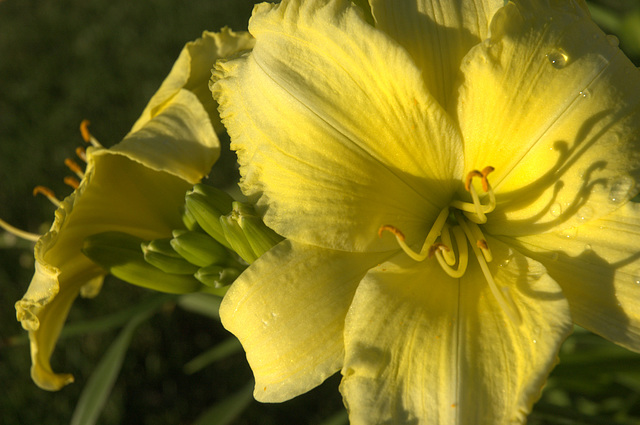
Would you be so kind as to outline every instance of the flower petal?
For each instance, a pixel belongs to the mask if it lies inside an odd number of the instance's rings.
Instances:
[[[572,315],[577,324],[631,350],[640,352],[640,204],[628,203],[606,216],[566,232],[519,237],[511,242],[520,245],[522,251],[544,264],[550,274],[560,285],[570,304]]]
[[[169,74],[165,79],[158,90],[151,98],[141,115],[132,128],[131,132],[135,132],[142,128],[146,123],[154,117],[163,106],[167,102],[181,89],[185,89],[194,93],[211,118],[215,131],[220,132],[224,129],[220,123],[217,111],[217,105],[213,99],[208,88],[208,84],[214,64],[218,59],[228,57],[245,50],[249,50],[253,47],[255,40],[246,32],[235,32],[226,27],[218,33],[204,31],[201,38],[186,44],[172,68]]]
[[[209,116],[195,94],[186,90],[179,90],[145,125],[138,130],[127,135],[122,142],[110,149],[111,153],[119,153],[139,162],[149,168],[170,173],[193,184],[197,183],[208,173],[219,155],[219,143],[210,121]]]
[[[331,249],[356,250],[384,250],[393,248],[391,239],[378,239],[375,234],[381,225],[394,224],[408,234],[426,234],[428,220],[449,202],[460,151],[458,130],[426,90],[419,70],[401,47],[365,22],[360,15],[360,10],[348,1],[285,1],[278,5],[260,4],[254,10],[249,29],[257,41],[252,53],[232,62],[219,63],[212,90],[221,107],[221,116],[240,159],[243,191],[255,200],[264,214],[265,223],[284,236],[294,240]]]
[[[559,347],[572,329],[567,303],[558,286],[546,273],[540,264],[514,252],[497,240],[489,241],[495,260],[489,265],[495,280],[517,307],[522,320],[520,325],[510,321],[490,291],[477,262],[471,262],[465,275],[459,280],[450,279],[435,261],[416,263],[401,255],[371,271],[359,286],[348,314],[345,327],[345,363],[341,388],[352,424],[386,423],[391,424],[490,424],[523,423],[556,360]]]
[[[69,374],[53,374],[49,361],[72,302],[80,292],[83,296],[96,296],[105,272],[80,253],[86,236],[108,231],[121,231],[147,239],[155,239],[171,235],[171,230],[182,226],[181,211],[186,191],[208,173],[219,152],[218,140],[211,126],[208,114],[192,92],[180,88],[172,97],[164,102],[150,119],[136,131],[131,133],[119,144],[110,149],[92,148],[87,149],[87,170],[79,188],[62,202],[50,231],[37,242],[35,250],[36,271],[24,298],[16,303],[17,318],[29,332],[33,364],[31,373],[35,383],[44,389],[57,390],[73,380]]]
[[[407,49],[414,61],[422,71],[429,92],[445,107],[455,98],[454,87],[454,77],[458,72],[462,59],[473,46],[479,43],[487,37],[491,18],[498,9],[504,5],[503,0],[444,1],[435,0],[371,0],[370,2],[377,28],[385,32]]]
[[[220,310],[223,325],[241,341],[256,379],[255,399],[265,402],[277,402],[284,401],[310,390],[341,368],[344,353],[343,334],[345,316],[357,284],[368,269],[387,258],[390,254],[369,255],[326,250],[289,241],[283,241],[256,261],[236,280],[223,299]]]
[[[472,50],[463,62],[458,117],[464,138],[466,171],[491,165],[496,168],[491,180],[498,198],[498,209],[486,227],[490,233],[514,235],[532,234],[570,227],[586,219],[595,219],[613,210],[636,193],[635,182],[640,166],[640,73],[618,48],[590,19],[585,5],[577,1],[564,2],[523,0],[506,6],[493,18],[490,39]]]
[[[51,370],[49,359],[72,302],[83,288],[95,289],[105,272],[80,253],[84,239],[90,235],[110,230],[126,232],[149,240],[169,236],[172,229],[182,226],[180,210],[190,183],[164,172],[155,171],[123,155],[114,155],[109,150],[89,148],[88,153],[88,167],[80,187],[70,196],[65,199],[57,211],[51,230],[38,241],[35,248],[36,272],[23,299],[16,303],[17,318],[29,333],[33,358],[32,375],[35,383],[44,389],[56,390],[73,380],[68,374],[56,375]]]

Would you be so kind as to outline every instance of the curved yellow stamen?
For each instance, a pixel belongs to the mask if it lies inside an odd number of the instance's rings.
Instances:
[[[65,184],[66,184],[75,190],[76,189],[78,189],[80,183],[76,178],[71,176],[68,176],[63,179],[63,180]]]
[[[41,235],[28,232],[24,231],[13,226],[0,218],[0,227],[6,231],[22,239],[31,241],[36,242],[41,236]]]
[[[84,177],[84,173],[82,169],[74,160],[70,158],[66,158],[64,162],[67,167],[73,172],[81,179]]]
[[[411,248],[406,244],[404,235],[397,227],[390,225],[383,225],[378,230],[378,236],[381,237],[384,231],[388,231],[395,235],[398,243],[405,253],[415,260],[420,262],[428,258],[430,249],[440,235],[443,227],[449,215],[449,208],[447,207],[440,212],[427,236],[420,252],[418,253]]]
[[[468,264],[468,250],[466,238],[464,233],[460,226],[456,226],[452,229],[458,249],[458,266],[454,270],[453,264],[449,264],[443,254],[440,250],[436,252],[436,258],[444,271],[453,278],[459,278],[463,276],[466,271]]]
[[[49,200],[51,202],[57,207],[60,207],[61,203],[61,201],[57,199],[53,191],[50,189],[43,186],[36,186],[33,190],[33,195],[35,196],[39,194],[46,196]]]
[[[88,129],[90,122],[90,121],[86,119],[81,122],[80,127],[80,131],[83,139],[86,143],[90,143],[95,147],[102,147],[102,146],[91,134]]]
[[[501,292],[498,288],[489,269],[488,265],[480,249],[477,245],[471,244],[472,249],[477,259],[484,276],[493,295],[503,311],[515,325],[520,325],[522,319],[514,303],[506,300]],[[460,213],[454,212],[461,226],[469,241],[473,241],[475,237],[469,226]]]

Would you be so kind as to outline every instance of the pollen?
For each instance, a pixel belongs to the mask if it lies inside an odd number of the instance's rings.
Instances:
[[[88,128],[90,124],[89,120],[86,119],[81,122],[80,126],[80,130],[83,140],[87,143],[91,143],[92,146],[97,147],[102,147],[102,146],[92,134],[90,133]]]
[[[76,188],[77,190],[80,184],[79,180],[72,176],[66,176],[63,181],[66,184],[75,190]]]
[[[84,178],[84,173],[82,169],[74,160],[70,158],[66,158],[64,162],[66,166],[80,178]]]
[[[33,195],[36,196],[39,194],[41,194],[48,198],[50,202],[51,202],[57,207],[61,206],[61,201],[57,199],[54,192],[50,189],[46,187],[42,186],[36,186],[33,190]]]
[[[488,242],[481,227],[488,219],[487,214],[491,213],[496,207],[496,197],[488,178],[489,174],[496,170],[491,165],[480,170],[473,170],[468,173],[464,181],[464,187],[471,197],[472,202],[455,199],[451,201],[449,205],[442,210],[434,222],[424,242],[422,249],[418,253],[405,243],[405,235],[396,227],[392,225],[382,225],[377,232],[380,238],[385,230],[394,234],[399,245],[408,256],[417,261],[421,261],[435,257],[444,272],[454,279],[461,278],[467,271],[469,258],[475,257],[489,289],[500,308],[509,319],[516,325],[521,323],[521,316],[512,299],[508,298],[507,292],[508,288],[499,288],[492,274],[488,264],[493,261],[493,255]],[[479,178],[484,194],[482,199],[473,184],[473,178]]]

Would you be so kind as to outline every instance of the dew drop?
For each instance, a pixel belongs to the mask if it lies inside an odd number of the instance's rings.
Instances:
[[[584,99],[588,99],[591,97],[591,93],[589,89],[585,88],[585,89],[579,92],[579,95]]]
[[[573,227],[562,230],[560,233],[561,235],[562,236],[568,239],[572,239],[576,237],[578,232],[578,228],[576,227]]]
[[[584,248],[586,252],[587,251],[592,251],[592,245],[590,244],[586,244]]]
[[[567,65],[568,61],[568,56],[564,50],[560,48],[557,48],[552,50],[546,54],[547,59],[552,66],[557,69],[562,69]]]
[[[537,340],[535,339],[532,340],[533,344],[537,344]]]
[[[578,216],[579,220],[584,221],[591,219],[593,215],[593,209],[589,206],[585,206],[581,208],[580,208],[578,212]]]
[[[618,47],[619,45],[619,40],[615,35],[609,34],[610,35],[606,35],[606,39],[609,44],[614,47]]]
[[[554,217],[559,217],[562,213],[562,207],[560,203],[554,203],[550,208],[550,214]]]
[[[628,197],[629,193],[634,187],[634,180],[629,176],[623,176],[616,180],[612,185],[609,194],[609,202],[616,204],[623,202]]]
[[[638,269],[634,272],[636,273],[633,273],[632,280],[635,285],[640,286],[640,269]]]

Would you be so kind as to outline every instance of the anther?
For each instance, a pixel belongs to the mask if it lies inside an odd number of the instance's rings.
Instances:
[[[403,241],[405,240],[405,236],[404,235],[400,230],[395,227],[391,225],[382,225],[378,230],[378,237],[382,237],[382,234],[384,231],[388,231],[395,235],[398,238]]]
[[[33,195],[35,196],[39,194],[46,196],[49,200],[51,202],[57,207],[60,207],[61,203],[55,196],[54,192],[50,189],[43,186],[36,186],[33,190]]]
[[[436,253],[437,251],[444,252],[451,252],[450,248],[446,245],[442,243],[435,243],[429,248],[428,253],[428,258],[432,258]]]
[[[80,131],[83,139],[86,143],[90,143],[95,147],[102,147],[102,146],[91,134],[88,129],[89,125],[90,125],[90,121],[85,119],[81,122],[80,127]]]
[[[79,158],[84,162],[86,163],[87,162],[86,151],[83,147],[80,146],[76,148],[75,152],[78,157]]]
[[[477,247],[483,250],[487,250],[489,249],[486,240],[482,239],[476,241],[478,242],[476,243]]]
[[[84,173],[80,166],[72,159],[70,158],[66,158],[64,162],[66,166],[80,178],[82,179],[84,177]]]
[[[465,182],[465,188],[468,193],[471,189],[472,180],[474,177],[478,177],[483,178],[483,174],[480,171],[476,170],[472,170],[472,171],[468,173]]]
[[[490,186],[487,178],[488,174],[489,174],[495,170],[495,168],[491,166],[487,166],[481,171],[481,175],[482,179],[481,181],[483,190],[485,192],[489,192],[490,188]]]
[[[79,180],[74,177],[70,176],[66,176],[64,179],[64,183],[71,187],[75,190],[76,189],[78,189],[80,183]]]

